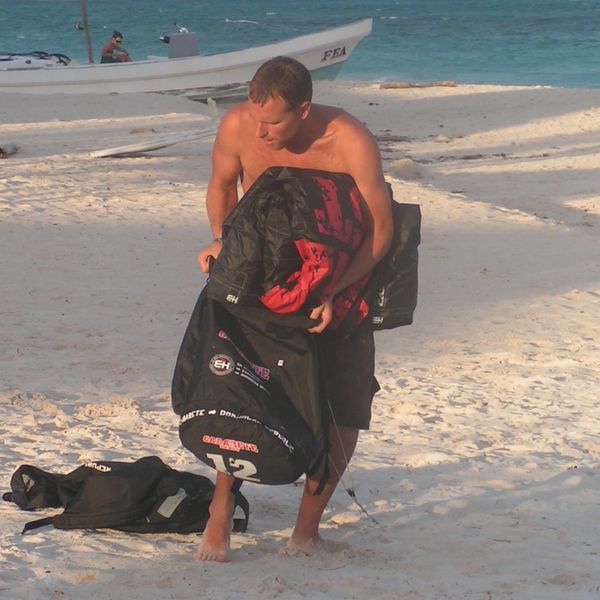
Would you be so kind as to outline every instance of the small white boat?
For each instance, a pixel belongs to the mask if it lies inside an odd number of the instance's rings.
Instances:
[[[0,70],[25,69],[51,68],[59,66],[67,66],[71,64],[76,64],[69,57],[63,54],[55,53],[49,53],[41,51],[32,51],[34,52],[22,53],[0,52]]]
[[[334,79],[341,66],[357,45],[372,29],[372,19],[368,18],[339,27],[297,37],[271,44],[234,51],[209,55],[190,55],[174,58],[170,48],[175,46],[173,38],[187,34],[171,35],[169,58],[152,57],[147,60],[123,63],[88,65],[47,65],[34,68],[30,64],[24,68],[4,67],[0,61],[0,92],[11,92],[41,94],[67,93],[72,94],[87,93],[98,94],[144,92],[154,92],[184,95],[194,98],[219,97],[240,93],[260,65],[268,59],[282,55],[294,57],[305,65],[317,79],[321,78]],[[186,40],[180,40],[182,48],[195,47]]]

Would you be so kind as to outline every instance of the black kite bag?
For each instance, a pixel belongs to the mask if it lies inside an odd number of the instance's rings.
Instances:
[[[52,473],[30,465],[20,465],[11,478],[11,491],[3,494],[2,498],[28,511],[52,507],[65,509],[62,513],[27,522],[22,533],[50,525],[58,529],[102,529],[106,528],[139,533],[191,533],[204,531],[209,515],[209,506],[213,496],[214,484],[207,478],[198,474],[171,469],[158,456],[147,456],[133,462],[115,461],[91,461],[66,474]],[[243,495],[237,490],[233,502],[243,510],[244,519],[234,519],[233,531],[246,531],[249,515],[249,504]]]
[[[303,317],[281,316],[261,308],[226,306],[208,297],[205,288],[200,296],[183,339],[177,361],[172,384],[173,409],[180,417],[179,433],[183,445],[205,463],[218,471],[229,473],[239,479],[271,485],[291,483],[303,474],[312,472],[322,457],[324,448],[318,390],[316,354],[310,335],[305,330],[311,321]]]

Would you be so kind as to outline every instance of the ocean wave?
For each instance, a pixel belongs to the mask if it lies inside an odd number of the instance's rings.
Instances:
[[[260,22],[246,19],[231,19],[227,18],[226,17],[225,22],[234,23],[243,23],[254,24],[258,25],[259,23]]]

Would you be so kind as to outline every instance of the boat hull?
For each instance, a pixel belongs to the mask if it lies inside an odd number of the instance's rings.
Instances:
[[[298,37],[272,44],[225,53],[170,59],[159,59],[127,63],[70,66],[47,69],[16,69],[0,71],[0,91],[41,94],[91,94],[151,92],[203,95],[206,90],[245,84],[250,80],[258,67],[272,57],[283,55],[294,57],[316,75],[331,73],[345,61],[363,37],[369,34],[372,28],[372,19],[366,19],[341,27]]]

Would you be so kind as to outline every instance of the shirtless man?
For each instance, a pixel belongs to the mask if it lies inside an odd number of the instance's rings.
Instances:
[[[111,37],[104,45],[101,50],[101,63],[131,62],[131,59],[127,50],[120,45],[122,43],[123,37],[119,31],[114,31]]]
[[[330,426],[329,479],[320,495],[313,495],[320,479],[320,473],[307,478],[294,529],[288,544],[288,550],[293,553],[314,554],[320,550],[322,542],[318,531],[321,517],[354,450],[360,429],[368,429],[372,396],[378,388],[374,376],[374,348],[372,332],[361,333],[356,340],[331,341],[324,332],[332,317],[332,302],[335,295],[370,271],[387,252],[392,238],[392,221],[390,201],[383,175],[380,155],[374,138],[362,123],[341,109],[312,103],[312,83],[310,73],[302,64],[292,58],[278,57],[267,62],[259,68],[250,84],[248,100],[229,110],[222,119],[213,148],[212,171],[206,198],[207,210],[214,240],[199,253],[198,262],[204,272],[208,271],[209,256],[218,256],[222,246],[222,223],[238,202],[237,186],[239,178],[244,193],[268,167],[281,166],[316,169],[349,174],[355,181],[364,199],[363,208],[367,231],[363,241],[338,282],[331,297],[311,312],[311,317],[320,321],[310,332],[320,334],[317,345],[324,344],[323,354],[332,360],[320,365],[330,380],[328,388],[337,390],[339,398],[330,398],[338,427]],[[218,471],[210,514],[197,555],[198,560],[228,562],[230,558],[230,533],[234,506],[231,491],[234,477]]]

